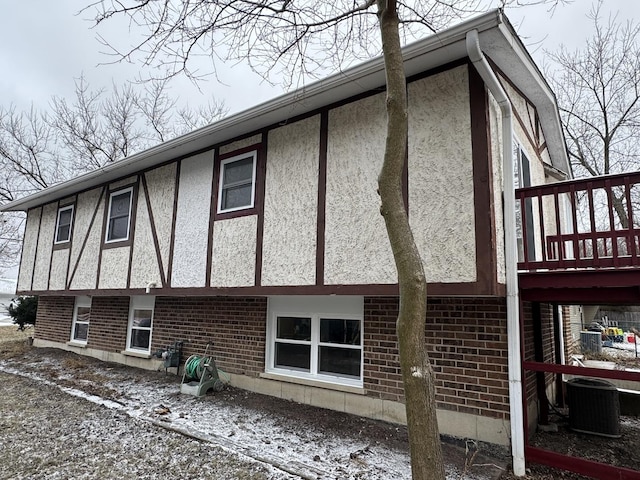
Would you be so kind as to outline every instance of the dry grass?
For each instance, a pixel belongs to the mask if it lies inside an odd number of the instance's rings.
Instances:
[[[32,348],[27,340],[33,336],[33,329],[29,328],[24,331],[19,331],[15,325],[8,326],[0,326],[0,358],[11,358],[23,354]]]

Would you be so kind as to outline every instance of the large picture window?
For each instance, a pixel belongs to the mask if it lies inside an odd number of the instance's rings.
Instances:
[[[270,342],[268,347],[267,364],[267,372],[320,380],[340,384],[362,386],[362,314],[347,307],[344,313],[330,308],[323,313],[322,310],[304,312],[300,309],[294,314],[295,307],[289,309],[280,301],[276,301],[277,305],[271,310],[268,325]],[[317,299],[311,307],[322,308]]]
[[[130,305],[128,331],[127,338],[127,351],[142,353],[150,353],[151,347],[151,340],[153,320],[153,315],[155,300],[155,296],[143,296],[139,297],[131,297]]]
[[[88,340],[91,306],[91,297],[85,296],[78,296],[75,300],[73,315],[72,329],[71,336],[71,341],[75,343],[86,344]]]
[[[222,160],[220,164],[220,176],[218,198],[218,213],[225,213],[254,207],[255,195],[256,173],[256,166],[257,152],[254,151]]]
[[[58,210],[54,243],[59,244],[70,242],[71,236],[73,213],[74,208],[73,205],[58,208]]]
[[[110,193],[105,242],[107,243],[121,241],[126,241],[129,237],[131,208],[133,192],[132,187],[126,189]]]

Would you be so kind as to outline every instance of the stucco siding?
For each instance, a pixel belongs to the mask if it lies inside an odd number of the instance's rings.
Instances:
[[[175,184],[175,179],[177,168],[177,164],[174,163],[158,168],[145,173],[149,194],[149,198],[153,215],[162,264],[166,275],[169,265],[169,258],[173,211]]]
[[[99,285],[99,289],[122,289],[127,288],[127,281],[129,261],[130,251],[130,247],[120,247],[116,248],[111,248],[103,250],[100,270]]]
[[[423,259],[425,272],[428,281],[445,283],[472,282],[477,280],[476,263],[475,218],[468,75],[467,66],[463,66],[413,82],[408,86],[409,100],[409,216],[416,243]]]
[[[130,288],[144,288],[150,283],[156,283],[157,287],[162,287],[159,265],[154,242],[149,213],[144,192],[141,188],[139,194],[137,207],[135,237],[134,239],[131,271]]]
[[[233,142],[224,146],[220,147],[219,152],[222,155],[247,147],[260,143],[261,143],[262,139],[262,134],[257,134],[247,138]]]
[[[524,125],[524,129],[521,129],[522,136],[527,135],[532,139],[536,140],[535,123],[535,112],[528,104],[527,100],[520,95],[510,84],[501,77],[501,82],[504,89],[512,104],[512,107],[515,111]],[[514,117],[514,128],[521,128],[520,122]]]
[[[74,227],[69,276],[73,275],[70,286],[71,289],[92,289],[96,288],[101,244],[105,202],[104,197],[101,198],[101,189],[95,189],[79,195],[76,207],[76,218]],[[95,211],[95,219],[89,230],[89,228]],[[86,238],[84,250],[80,251]],[[96,206],[100,199],[97,210]]]
[[[137,175],[133,175],[133,176],[128,177],[109,184],[109,190],[112,191],[117,189],[124,188],[130,186],[135,183],[136,183],[137,179]]]
[[[318,169],[320,117],[316,116],[270,131],[268,139],[268,158],[267,162],[264,213],[262,285],[309,285],[315,283],[318,182]]]
[[[27,217],[23,242],[21,261],[17,286],[17,290],[31,290],[31,286],[33,272],[35,261],[36,248],[42,210],[39,206],[29,211]]]
[[[207,152],[183,160],[181,164],[177,206],[171,283],[173,287],[204,287],[206,283],[206,271],[211,193],[213,170],[213,152]]]
[[[253,286],[255,282],[256,249],[257,233],[257,215],[248,216],[215,222],[213,233],[211,287],[236,287]]]
[[[397,282],[395,266],[383,219],[379,211],[380,202],[377,192],[377,177],[382,164],[386,127],[385,94],[378,94],[329,111],[326,199],[324,278],[325,284],[388,284]]]
[[[39,235],[37,253],[35,261],[33,281],[33,290],[47,290],[50,270],[51,255],[53,246],[54,234],[56,224],[58,207],[57,202],[45,205],[43,209]]]
[[[49,286],[49,290],[62,290],[66,289],[66,284],[69,254],[69,248],[57,250],[53,250],[51,261],[51,268]]]
[[[501,284],[506,284],[506,278],[505,247],[504,238],[504,225],[503,202],[502,194],[503,192],[503,182],[502,131],[502,115],[499,106],[491,93],[489,93],[489,113],[490,131],[491,151],[493,175],[494,208],[496,236],[497,281]]]

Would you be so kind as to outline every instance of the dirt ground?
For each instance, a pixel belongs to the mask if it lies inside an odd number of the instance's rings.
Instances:
[[[287,433],[314,432],[320,427],[323,436],[340,439],[349,439],[364,446],[346,453],[348,463],[376,463],[373,457],[381,451],[397,452],[401,455],[408,455],[408,441],[405,427],[312,407],[228,387],[222,392],[207,396],[206,401],[218,408],[244,407],[246,411],[261,412],[259,417],[273,419],[273,427],[283,438],[283,445],[279,444],[277,439],[261,439],[267,449],[280,450],[287,442]],[[117,387],[118,381],[147,386],[156,391],[175,391],[180,379],[176,375],[141,370],[110,363],[104,371],[104,362],[53,349],[37,349],[29,346],[25,340],[29,332],[15,332],[15,327],[0,327],[0,366],[19,368],[24,373],[37,374],[63,388],[70,388],[122,405],[129,403],[132,394]],[[559,425],[558,433],[537,433],[530,443],[558,452],[604,462],[640,471],[640,418],[622,417],[622,438],[608,439],[591,435],[573,433],[568,429],[566,419],[559,415],[550,419]],[[457,472],[451,478],[498,478],[508,480],[516,478],[505,467],[510,461],[507,449],[471,442],[459,442],[446,438],[443,446],[447,459],[457,466]],[[376,475],[360,470],[360,476],[344,464],[334,472],[335,478],[405,478],[406,467],[382,466]],[[526,480],[563,478],[573,480],[588,478],[582,476],[542,466],[530,464]],[[255,429],[255,425],[243,426],[241,420],[229,418],[230,427],[222,433],[227,438],[236,439],[240,437],[243,429]],[[330,454],[330,447],[319,450],[313,459],[319,466]],[[275,478],[258,469],[256,478]],[[163,420],[155,406],[154,415]],[[488,476],[477,476],[479,471]]]

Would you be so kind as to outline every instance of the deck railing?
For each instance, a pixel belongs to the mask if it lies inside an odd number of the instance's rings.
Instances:
[[[640,267],[640,172],[590,178],[516,189],[518,243],[520,252],[518,270],[550,270]]]

